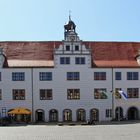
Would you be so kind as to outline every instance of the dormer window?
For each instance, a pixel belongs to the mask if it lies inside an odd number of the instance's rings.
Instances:
[[[66,51],[70,51],[70,46],[68,44],[66,47]]]
[[[79,46],[77,44],[75,47],[75,51],[79,51]]]

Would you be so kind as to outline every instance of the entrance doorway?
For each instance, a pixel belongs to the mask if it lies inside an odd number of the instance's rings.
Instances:
[[[82,122],[83,121],[84,123],[85,119],[85,115],[86,117],[85,112],[85,110],[83,109],[78,109],[77,112],[77,121],[81,121]]]
[[[135,107],[130,107],[128,110],[128,114],[127,112],[128,116],[128,120],[137,120],[139,118],[138,115],[138,109]]]
[[[123,119],[123,111],[122,107],[116,107],[115,112],[115,119],[119,121],[122,119]]]
[[[98,109],[94,109],[96,108],[90,110],[90,121],[99,121],[99,113]]]
[[[58,111],[54,109],[50,110],[49,114],[49,118],[50,122],[58,122]]]
[[[69,109],[65,109],[63,112],[63,121],[66,122],[72,121],[72,111]]]
[[[44,122],[44,117],[45,119],[44,114],[44,110],[40,109],[36,110],[36,121],[39,122]]]

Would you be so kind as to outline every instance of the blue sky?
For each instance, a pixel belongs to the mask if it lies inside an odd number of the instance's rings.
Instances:
[[[50,41],[57,40],[61,41],[63,38],[63,34],[64,30],[63,28],[64,24],[68,21],[69,11],[71,9],[71,15],[72,19],[75,23],[77,25],[76,30],[80,38],[85,41],[135,41],[140,42],[140,0],[0,0],[0,41]]]

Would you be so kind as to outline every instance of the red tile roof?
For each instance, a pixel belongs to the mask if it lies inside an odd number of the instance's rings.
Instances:
[[[53,62],[53,49],[60,46],[59,45],[63,42],[59,41],[46,41],[42,42],[0,42],[0,47],[2,47],[6,56],[8,62],[7,62],[9,67],[44,67],[51,67],[54,65]],[[138,49],[140,49],[140,43],[134,42],[91,42],[87,41],[82,43],[84,44],[91,49],[92,53],[93,67],[139,67],[137,63],[135,58],[138,52]]]

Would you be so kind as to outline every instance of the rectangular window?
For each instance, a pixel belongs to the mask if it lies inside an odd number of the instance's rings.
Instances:
[[[67,89],[67,99],[70,100],[79,100],[80,98],[80,89]]]
[[[85,64],[85,57],[76,57],[75,60],[75,64]]]
[[[70,64],[70,57],[60,57],[60,64]]]
[[[116,72],[115,75],[115,80],[121,80],[121,72]]]
[[[139,98],[139,88],[128,88],[127,91],[127,97],[130,98]]]
[[[106,80],[106,72],[94,72],[94,80]]]
[[[70,46],[68,44],[66,47],[66,51],[70,51]]]
[[[139,75],[138,72],[127,72],[127,80],[138,80],[139,78],[138,79]]]
[[[12,93],[13,91],[13,100],[25,100],[25,89],[13,89]]]
[[[52,100],[52,89],[40,89],[40,100]]]
[[[51,81],[52,79],[52,72],[41,72],[39,73],[40,81]]]
[[[106,89],[102,88],[97,88],[99,89],[94,89],[94,99],[107,99],[108,98],[107,95]]]
[[[112,109],[106,109],[106,115],[107,119],[108,117],[112,117]]]
[[[115,99],[121,99],[121,96],[119,92],[121,89],[122,88],[115,88],[115,93],[113,93],[115,97]]]
[[[12,72],[12,81],[24,81],[25,79],[25,73],[23,72]]]
[[[79,46],[77,44],[75,47],[75,51],[79,51]]]
[[[2,100],[2,90],[0,88],[0,100]]]
[[[67,80],[80,80],[80,73],[78,72],[67,72]]]

